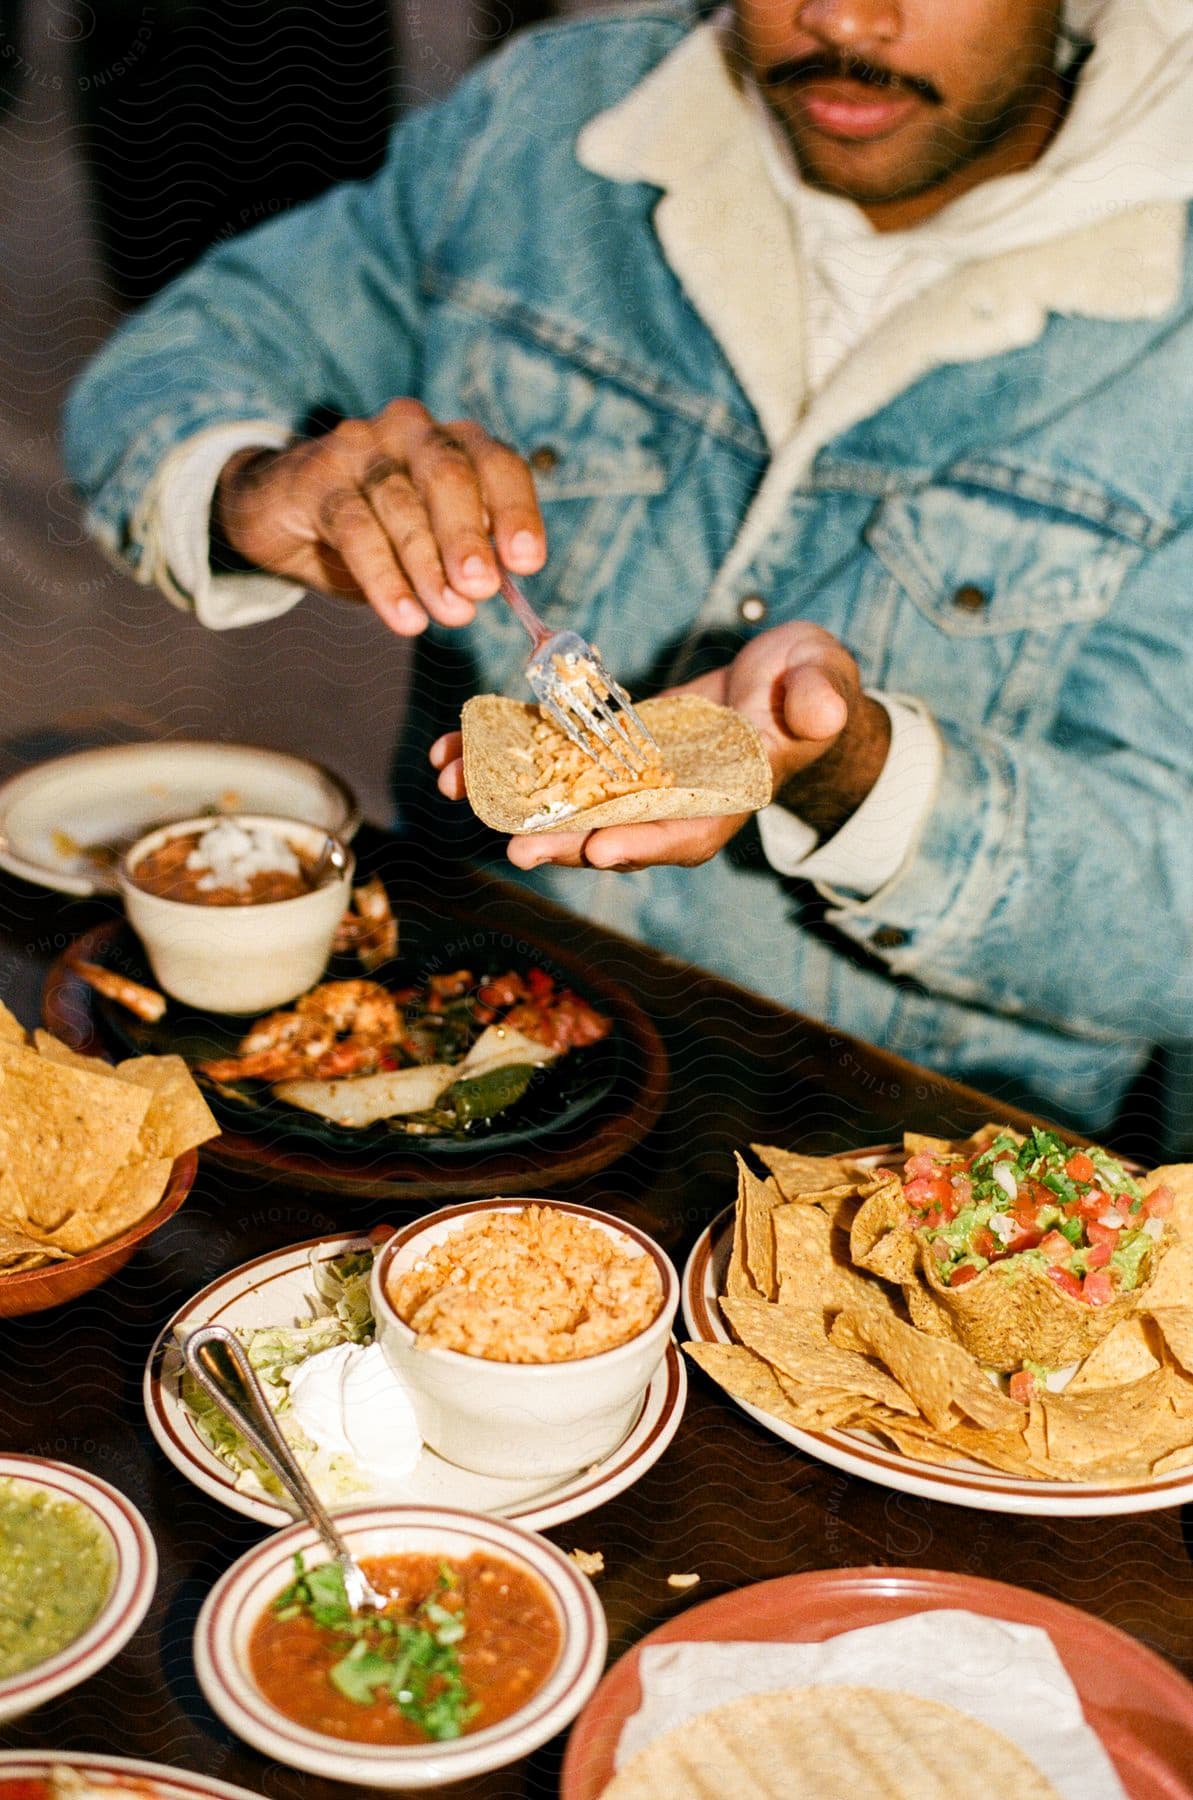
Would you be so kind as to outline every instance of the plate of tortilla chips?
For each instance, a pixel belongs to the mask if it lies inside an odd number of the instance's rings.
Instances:
[[[177,1057],[133,1057],[117,1065],[77,1053],[42,1029],[28,1036],[13,1015],[0,1005],[0,1317],[11,1317],[57,1305],[95,1287],[125,1263],[137,1245],[180,1206],[194,1179],[197,1146],[216,1135],[219,1128],[183,1061]]]
[[[1151,1510],[1193,1499],[1193,1164],[1136,1172],[1096,1145],[1078,1149],[1041,1130],[1027,1136],[993,1124],[963,1142],[909,1135],[905,1143],[823,1159],[759,1144],[738,1160],[738,1197],[698,1239],[684,1274],[687,1353],[748,1413],[786,1441],[832,1465],[908,1493],[988,1510],[1078,1517]]]

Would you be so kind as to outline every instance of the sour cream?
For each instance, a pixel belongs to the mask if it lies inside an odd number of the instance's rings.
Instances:
[[[404,1386],[387,1362],[379,1344],[368,1346],[340,1344],[315,1355],[295,1369],[289,1389],[293,1414],[303,1431],[323,1451],[350,1456],[362,1473],[379,1486],[399,1482],[412,1472],[422,1453],[422,1443],[412,1404]]]

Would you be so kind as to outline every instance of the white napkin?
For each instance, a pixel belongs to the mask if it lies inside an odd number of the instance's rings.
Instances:
[[[866,1686],[921,1696],[975,1717],[1015,1742],[1066,1800],[1127,1800],[1124,1790],[1097,1735],[1086,1722],[1076,1691],[1045,1630],[944,1608],[844,1633],[820,1643],[691,1642],[645,1648],[638,1663],[643,1702],[622,1728],[615,1759],[618,1768],[657,1737],[697,1715],[746,1695],[812,1685]]]

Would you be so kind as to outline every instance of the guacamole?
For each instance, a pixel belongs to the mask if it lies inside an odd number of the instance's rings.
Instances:
[[[91,1625],[111,1591],[114,1572],[113,1550],[106,1532],[82,1505],[17,1481],[0,1480],[0,1680],[15,1676],[63,1651]]]

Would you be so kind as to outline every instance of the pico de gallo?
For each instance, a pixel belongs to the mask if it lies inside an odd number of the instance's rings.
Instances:
[[[1136,1287],[1147,1277],[1150,1256],[1174,1204],[1173,1192],[1161,1184],[1146,1194],[1115,1157],[1099,1146],[1075,1149],[1053,1133],[1037,1128],[1024,1141],[1002,1132],[986,1147],[970,1155],[921,1152],[910,1157],[904,1171],[904,1194],[912,1220],[938,1266],[938,1274],[952,1289],[961,1287],[995,1264],[1010,1278],[1030,1267],[1040,1268],[1066,1295],[1097,1307]]]

